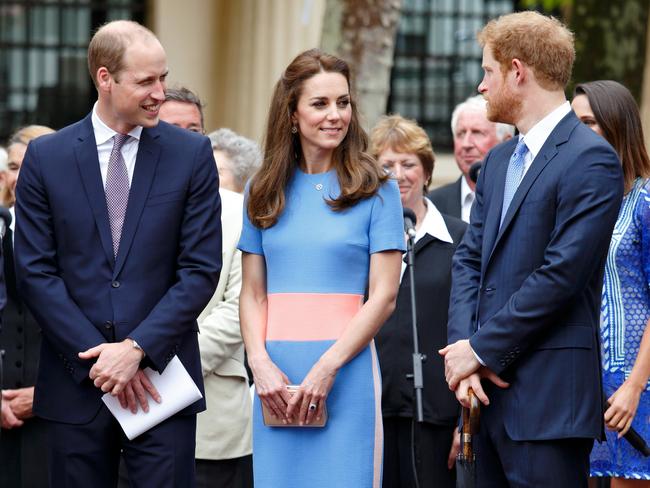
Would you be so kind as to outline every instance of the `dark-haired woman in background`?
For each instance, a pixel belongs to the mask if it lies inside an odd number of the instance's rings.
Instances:
[[[397,180],[403,206],[412,209],[417,217],[415,243],[415,285],[419,347],[428,358],[423,368],[423,410],[425,422],[416,426],[414,422],[413,382],[406,377],[412,370],[413,343],[411,322],[410,285],[408,276],[403,276],[399,290],[396,309],[381,329],[376,338],[382,375],[382,404],[385,438],[384,488],[410,488],[414,485],[412,446],[416,444],[419,455],[416,464],[420,488],[455,488],[455,456],[458,451],[452,444],[460,410],[458,402],[445,381],[443,358],[435,352],[447,345],[447,315],[450,294],[452,257],[465,232],[466,225],[462,220],[441,214],[433,203],[425,196],[432,176],[435,157],[427,134],[416,122],[397,115],[381,118],[371,133],[371,151],[381,165]]]
[[[611,406],[605,411],[604,418],[608,430],[606,442],[595,445],[591,455],[591,475],[595,477],[612,477],[611,488],[650,486],[650,458],[645,458],[620,437],[632,426],[647,440],[650,436],[650,395],[648,387],[650,372],[650,262],[650,160],[646,151],[638,107],[628,89],[614,81],[594,81],[576,86],[572,106],[580,120],[605,138],[616,149],[622,164],[625,182],[625,194],[611,241],[606,264],[601,311],[601,333],[603,360],[603,388]]]
[[[401,253],[404,249],[402,210],[397,186],[366,152],[367,136],[360,125],[350,89],[350,71],[345,61],[313,49],[296,56],[275,86],[268,121],[262,165],[248,186],[240,248],[243,252],[243,276],[240,300],[240,322],[258,397],[255,402],[253,428],[254,486],[269,488],[307,487],[312,488],[380,488],[383,443],[380,398],[380,379],[373,337],[394,308],[399,280]],[[326,406],[330,418],[324,428],[270,427],[263,424],[260,402],[279,419],[294,419],[308,426],[320,419]],[[300,386],[292,397],[286,388],[290,383]],[[362,301],[368,285],[368,301]]]

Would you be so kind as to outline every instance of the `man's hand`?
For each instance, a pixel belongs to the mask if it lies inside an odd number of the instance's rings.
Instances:
[[[477,359],[471,348],[469,341],[465,339],[455,342],[438,351],[444,358],[445,364],[445,378],[452,392],[456,390],[460,381],[466,378],[471,374],[478,370],[481,365]]]
[[[490,402],[482,387],[481,379],[485,378],[501,388],[508,388],[509,384],[503,380],[487,367],[481,366],[477,372],[460,381],[458,387],[455,391],[456,397],[463,407],[470,408],[469,390],[470,386],[481,403],[487,406]]]
[[[460,451],[460,433],[458,429],[459,428],[455,428],[450,449],[448,456],[447,465],[449,470],[451,470],[455,467],[456,461],[457,456]]]
[[[3,429],[10,429],[19,427],[23,425],[23,421],[17,418],[11,409],[9,401],[5,400],[5,393],[6,392],[2,391],[2,395],[3,399],[0,414],[0,424]]]
[[[138,370],[139,364],[144,355],[142,351],[133,347],[133,341],[130,339],[126,339],[119,343],[103,343],[78,354],[81,359],[91,359],[97,357],[98,359],[91,369],[89,375],[95,386],[99,388],[104,392],[110,392],[112,396],[116,396],[123,391],[126,385],[134,376]]]
[[[33,417],[32,406],[33,408],[34,387],[27,387],[25,388],[3,390],[2,394],[3,400],[3,405],[6,401],[17,419],[24,420]]]
[[[162,400],[157,390],[143,371],[139,368],[133,377],[126,385],[123,391],[118,394],[118,398],[123,409],[130,409],[133,414],[137,413],[139,405],[144,412],[149,412],[149,407],[147,393],[159,404]]]

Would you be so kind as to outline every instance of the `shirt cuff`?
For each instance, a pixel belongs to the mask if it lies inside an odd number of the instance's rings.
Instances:
[[[482,366],[486,366],[486,364],[479,356],[470,345],[470,348],[472,352],[477,360]]]

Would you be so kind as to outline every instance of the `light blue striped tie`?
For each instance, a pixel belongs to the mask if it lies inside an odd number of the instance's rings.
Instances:
[[[528,149],[522,137],[520,139],[510,159],[507,171],[505,183],[502,209],[500,225],[501,226],[514,195],[522,179],[525,161],[525,157],[528,152]]]

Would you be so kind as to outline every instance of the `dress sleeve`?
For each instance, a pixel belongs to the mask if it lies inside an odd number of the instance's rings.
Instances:
[[[394,180],[390,180],[381,186],[378,192],[373,198],[371,213],[369,235],[369,253],[372,254],[378,252],[389,250],[396,250],[405,251],[405,242],[403,226],[403,214],[399,191],[397,184]]]
[[[262,234],[262,230],[254,225],[249,219],[247,210],[248,204],[248,185],[246,188],[243,208],[242,227],[242,231],[238,245],[238,249],[242,251],[254,254],[263,255]]]
[[[645,182],[645,183],[635,209],[635,218],[640,228],[641,242],[641,258],[645,280],[648,287],[650,288],[650,180]]]

